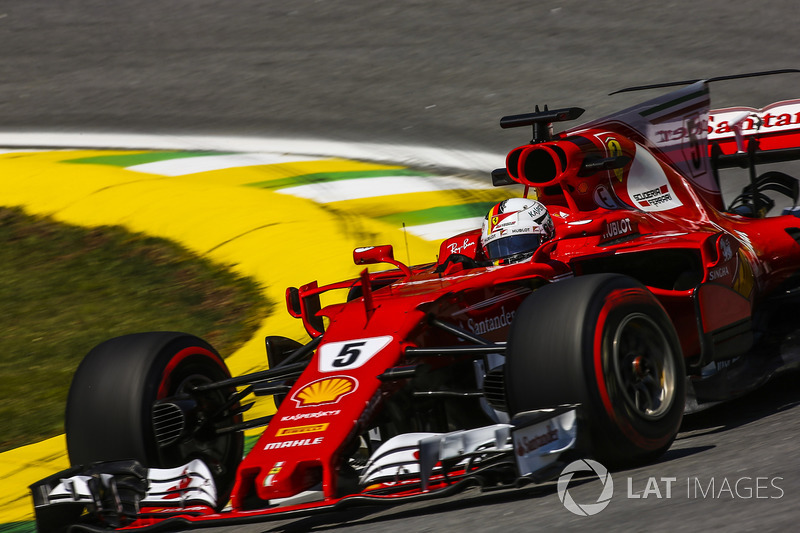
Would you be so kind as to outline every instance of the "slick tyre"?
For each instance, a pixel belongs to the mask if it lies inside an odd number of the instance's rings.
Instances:
[[[541,287],[524,301],[514,317],[508,342],[505,376],[509,408],[514,414],[539,408],[579,403],[579,438],[592,456],[610,466],[630,466],[653,460],[669,448],[679,429],[685,404],[685,369],[679,342],[669,317],[654,296],[643,285],[628,277],[615,274],[600,274],[583,276]]]
[[[152,409],[157,400],[180,395],[188,395],[193,386],[216,382],[231,377],[227,367],[217,352],[203,340],[188,334],[173,332],[153,332],[126,335],[103,342],[88,353],[75,373],[68,395],[65,422],[68,453],[72,465],[87,465],[93,462],[134,459],[148,467],[165,468],[178,466],[196,458],[202,459],[209,467],[214,476],[220,506],[225,504],[233,484],[236,468],[242,457],[243,440],[240,432],[216,434],[210,425],[170,443],[158,445],[154,428]],[[223,388],[191,396],[196,405],[194,418],[200,420],[215,416],[214,425],[229,425],[241,419],[234,410],[239,405],[225,406],[234,388]]]

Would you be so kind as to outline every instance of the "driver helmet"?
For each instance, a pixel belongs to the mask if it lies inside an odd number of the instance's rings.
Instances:
[[[523,198],[512,198],[496,204],[487,214],[483,222],[481,238],[481,243],[485,256],[499,264],[507,264],[519,262],[532,256],[534,251],[544,242],[553,238],[555,233],[552,219],[545,205],[535,200]]]

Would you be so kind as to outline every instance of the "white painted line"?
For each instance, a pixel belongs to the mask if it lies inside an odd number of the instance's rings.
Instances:
[[[361,178],[303,185],[279,189],[274,192],[305,198],[321,203],[327,203],[400,194],[458,189],[488,189],[493,186],[486,184],[482,184],[469,180],[446,176],[419,177],[413,176],[388,176],[384,177]]]
[[[334,157],[379,162],[402,166],[427,167],[433,170],[454,169],[472,172],[488,172],[505,164],[505,154],[420,146],[370,143],[352,143],[307,139],[216,136],[73,133],[34,133],[0,132],[0,147],[20,147],[19,151],[28,151],[29,147],[57,149],[91,148],[104,149],[136,149],[238,152],[248,161],[241,161],[245,165],[304,160]],[[364,178],[286,188],[276,191],[326,203],[354,199],[415,192],[425,192],[450,189],[492,189],[488,175],[485,181],[449,176],[416,177],[402,176],[386,176],[377,178]],[[194,158],[186,158],[135,166],[129,169],[165,175],[178,175],[230,167],[236,156],[201,156]],[[407,227],[408,232],[428,240],[439,240],[466,231],[481,227],[482,216],[423,225]],[[193,166],[197,160],[204,167]]]
[[[150,149],[237,152],[264,152],[282,154],[295,154],[320,157],[335,157],[384,162],[406,166],[486,172],[505,165],[505,153],[496,153],[477,151],[464,151],[450,148],[438,147],[371,143],[353,143],[308,139],[298,139],[234,136],[115,134],[90,133],[0,132],[0,147]]]
[[[240,154],[215,155],[184,157],[141,164],[127,167],[127,170],[172,177],[231,168],[308,161],[318,159],[313,157],[296,155],[288,155],[264,153],[244,153]]]
[[[21,149],[0,149],[0,154],[26,153],[36,152],[40,152],[44,150],[38,149],[25,149],[19,148]]]
[[[415,226],[407,226],[406,230],[410,233],[424,239],[434,241],[448,238],[463,232],[480,228],[482,224],[484,217],[473,217]]]

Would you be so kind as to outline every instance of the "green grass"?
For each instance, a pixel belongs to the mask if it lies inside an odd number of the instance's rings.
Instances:
[[[205,338],[224,356],[230,355],[236,348],[249,339],[272,308],[254,281],[234,274],[226,268],[196,256],[171,241],[128,232],[120,227],[82,228],[57,223],[47,218],[30,217],[15,209],[0,208],[0,452],[62,433],[65,401],[73,373],[82,358],[92,347],[108,338],[132,332],[163,330],[184,331]]]
[[[32,520],[27,522],[15,522],[4,524],[0,524],[0,533],[36,533],[36,529],[35,524]]]

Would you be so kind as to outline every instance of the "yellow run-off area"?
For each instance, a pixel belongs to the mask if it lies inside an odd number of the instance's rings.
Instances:
[[[137,154],[133,152],[74,150],[46,152],[24,152],[0,154],[0,203],[5,206],[21,206],[30,214],[49,215],[57,220],[82,226],[121,225],[129,230],[171,239],[200,255],[205,256],[261,283],[266,297],[277,304],[272,315],[265,319],[257,335],[226,359],[233,375],[266,369],[265,335],[282,335],[302,341],[309,340],[299,320],[287,316],[283,295],[287,286],[297,286],[316,279],[322,284],[355,277],[361,269],[351,262],[354,247],[375,244],[393,244],[400,259],[406,257],[406,240],[409,255],[417,263],[434,260],[439,245],[405,233],[396,227],[369,217],[390,207],[392,212],[402,212],[454,201],[449,197],[433,193],[384,196],[375,200],[352,200],[335,207],[246,184],[325,172],[376,171],[399,168],[338,159],[316,160],[232,168],[173,177],[137,172],[115,165],[66,162],[91,157]],[[0,454],[0,525],[34,518],[27,485],[69,466],[63,435]],[[250,419],[273,412],[272,401],[263,401],[248,413]]]

